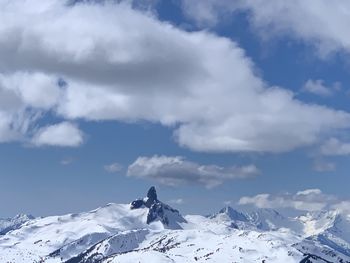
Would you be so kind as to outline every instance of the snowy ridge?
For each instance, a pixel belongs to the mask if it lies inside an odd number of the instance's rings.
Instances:
[[[19,226],[0,237],[0,263],[90,263],[99,262],[103,263],[130,262],[266,262],[334,262],[343,263],[350,262],[350,218],[335,211],[326,211],[306,214],[296,218],[285,217],[275,210],[262,209],[249,213],[239,212],[228,206],[211,216],[190,215],[183,217],[179,211],[158,200],[155,190],[151,188],[146,198],[137,199],[129,205],[111,204],[86,213],[72,214],[27,220]]]
[[[65,262],[68,263],[72,263],[79,262],[83,263],[94,262],[101,260],[111,255],[124,253],[127,252],[132,251],[138,248],[141,242],[145,240],[147,235],[151,232],[145,228],[140,230],[133,230],[125,231],[110,237],[97,243],[87,250],[75,257],[72,257]]]
[[[19,228],[25,223],[35,218],[32,215],[20,214],[12,218],[4,219],[0,219],[0,235],[2,235],[6,234],[6,233]]]

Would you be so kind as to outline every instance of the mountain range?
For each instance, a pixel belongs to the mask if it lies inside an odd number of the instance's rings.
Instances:
[[[277,262],[315,262],[320,263],[331,262],[350,263],[350,216],[333,211],[310,212],[297,217],[286,217],[272,209],[259,209],[250,213],[238,211],[228,206],[209,216],[193,215],[184,216],[177,210],[159,200],[155,188],[151,187],[145,198],[136,199],[129,204],[110,204],[88,212],[39,218],[28,215],[19,215],[13,219],[0,219],[0,263],[70,263],[169,262],[258,262],[262,263]]]

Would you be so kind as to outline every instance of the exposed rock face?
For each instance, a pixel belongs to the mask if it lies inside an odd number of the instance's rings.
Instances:
[[[181,215],[178,210],[172,208],[168,205],[158,200],[156,190],[154,186],[153,186],[148,190],[147,197],[141,199],[137,199],[131,202],[130,209],[146,208],[150,208],[147,217],[147,224],[151,223],[158,220],[163,223],[164,226],[169,228],[176,229],[182,228],[178,223],[187,222]]]
[[[145,202],[145,206],[149,208],[151,208],[153,204],[154,204],[158,202],[156,190],[154,186],[152,186],[149,190],[147,194],[147,200]]]
[[[157,196],[156,190],[154,186],[152,186],[149,190],[147,194],[147,197],[152,200],[154,201],[158,201]]]
[[[167,218],[164,218],[164,214],[163,205],[160,203],[154,203],[149,209],[149,211],[147,217],[147,224],[148,224],[154,221],[159,217],[161,220],[163,224],[168,225],[169,222],[168,222]]]
[[[131,202],[131,207],[129,208],[133,209],[142,208],[140,207],[144,206],[144,202],[143,199],[138,199],[136,200]]]

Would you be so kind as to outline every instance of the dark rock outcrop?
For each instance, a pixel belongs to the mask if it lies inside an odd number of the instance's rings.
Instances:
[[[150,200],[154,201],[158,201],[157,196],[156,190],[154,186],[152,186],[149,190],[147,194],[147,196]]]
[[[160,203],[154,203],[149,209],[149,211],[147,217],[147,224],[148,224],[154,221],[159,217],[161,219],[166,220],[163,222],[162,220],[162,223],[166,225],[169,223],[167,219],[168,218],[164,218],[164,214],[163,205]]]
[[[159,203],[157,196],[156,190],[154,186],[152,186],[148,191],[147,195],[147,199],[145,201],[145,205],[147,208],[151,208],[153,204],[157,203],[158,201]]]
[[[130,203],[130,209],[148,208],[149,210],[147,216],[147,224],[151,223],[158,220],[166,227],[174,229],[178,229],[182,227],[178,224],[186,221],[181,215],[178,210],[174,209],[168,205],[158,200],[157,194],[156,190],[154,186],[153,186],[148,190],[147,197],[141,199],[137,199]]]
[[[131,202],[130,208],[132,209],[136,209],[140,208],[144,206],[144,202],[143,199],[138,199],[136,200]]]

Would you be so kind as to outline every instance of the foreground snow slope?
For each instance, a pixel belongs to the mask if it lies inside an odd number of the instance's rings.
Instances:
[[[49,254],[73,242],[77,242],[76,254],[103,239],[120,231],[142,228],[148,227],[145,221],[147,213],[147,209],[130,210],[129,205],[108,204],[108,205],[86,213],[76,214],[72,214],[61,216],[53,216],[40,219],[35,219],[28,222],[19,229],[10,232],[0,238],[0,262],[5,262],[6,257],[3,255],[23,254],[34,260],[39,260]],[[22,262],[27,262],[25,256]],[[16,262],[20,262],[18,258]]]
[[[243,213],[227,207],[208,217],[196,215],[183,216],[176,210],[158,200],[154,188],[146,198],[136,200],[130,204],[110,204],[89,212],[33,219],[29,220],[0,237],[0,263],[36,263],[43,262],[52,263],[137,262],[269,262],[336,262],[343,263],[350,262],[350,222],[349,218],[334,211],[311,213],[295,218],[284,217],[276,211],[261,209],[251,213]]]
[[[260,232],[239,230],[226,234],[216,234],[208,230],[204,231],[195,229],[187,230],[165,231],[161,233],[154,235],[145,242],[143,242],[137,250],[133,250],[128,253],[121,253],[107,257],[100,262],[138,262],[138,260],[146,258],[155,259],[156,262],[261,262],[264,260],[267,262],[298,262],[303,258],[301,253],[289,246],[296,240],[288,234],[284,233],[279,233],[278,235],[268,234],[261,234]]]

